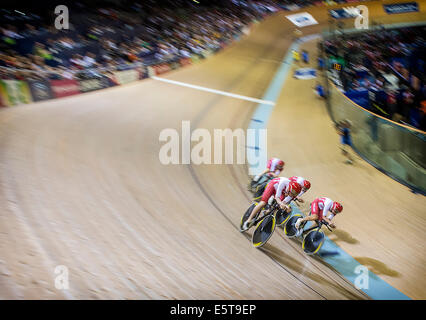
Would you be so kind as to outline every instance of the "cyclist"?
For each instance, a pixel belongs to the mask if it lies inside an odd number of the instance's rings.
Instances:
[[[274,177],[278,177],[278,176],[284,168],[285,164],[286,163],[278,158],[272,158],[268,160],[267,164],[267,168],[260,174],[256,176],[253,180],[253,182],[258,182],[259,179],[265,174],[267,174]]]
[[[253,224],[253,219],[267,203],[271,197],[275,197],[274,198],[282,209],[288,211],[286,212],[291,212],[291,208],[289,205],[290,202],[295,199],[302,189],[300,185],[297,182],[291,181],[288,178],[281,177],[272,179],[263,193],[261,200],[255,207],[246,222],[243,224],[242,231],[248,230]]]
[[[327,222],[331,228],[336,228],[335,224],[331,222],[335,215],[343,211],[343,206],[338,202],[336,202],[328,198],[324,197],[319,197],[314,200],[311,204],[311,208],[310,215],[304,218],[300,218],[296,221],[295,226],[298,231],[298,236],[303,232],[303,228],[299,229],[302,223],[309,221],[313,221],[317,223],[321,221]],[[328,211],[331,213],[327,216]]]

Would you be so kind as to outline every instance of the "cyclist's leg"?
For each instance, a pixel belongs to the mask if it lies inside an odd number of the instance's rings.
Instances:
[[[249,217],[246,221],[247,223],[252,221],[260,211],[266,204],[266,202],[264,201],[260,201],[255,207],[252,211]]]
[[[308,216],[304,218],[300,218],[297,220],[295,225],[296,229],[300,229],[298,228],[304,223],[308,221],[317,221],[319,216],[319,212],[320,210],[317,201],[313,201],[311,204],[311,208],[309,216]]]
[[[244,224],[243,230],[244,229],[248,229],[250,224],[256,216],[268,202],[269,198],[275,194],[275,189],[273,184],[269,184],[267,188],[265,190],[260,201],[253,210],[249,217]]]
[[[269,167],[267,167],[264,171],[253,178],[254,183],[255,182],[259,182],[257,181],[265,174],[269,172],[270,164]]]

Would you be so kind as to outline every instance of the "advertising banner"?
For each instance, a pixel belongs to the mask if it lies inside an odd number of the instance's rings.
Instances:
[[[412,12],[417,12],[419,11],[418,4],[415,2],[406,2],[408,3],[389,4],[385,4],[383,5],[384,9],[387,14],[396,14]]]
[[[204,50],[202,53],[201,53],[204,58],[206,58],[212,55],[213,53],[213,51],[209,49]],[[238,40],[236,37],[235,40]]]
[[[50,80],[50,86],[54,97],[58,98],[63,97],[74,95],[80,93],[79,83],[75,80],[71,80],[67,79],[65,80]]]
[[[333,6],[338,4],[338,3],[332,0],[324,0],[324,4],[328,6]]]
[[[139,80],[139,73],[138,71],[131,69],[133,70],[129,70],[114,72],[114,75],[117,83],[121,85]]]
[[[191,60],[193,64],[194,64],[200,61],[200,56],[199,56],[195,54],[191,56]],[[222,47],[222,44],[221,45]]]
[[[190,58],[181,58],[180,61],[181,66],[187,66],[192,64],[192,62]]]
[[[15,105],[31,103],[32,102],[31,93],[28,85],[25,81],[13,80],[0,80],[0,92],[2,103],[6,106],[15,106]]]
[[[359,15],[359,11],[357,8],[353,7],[349,8],[345,8],[329,10],[330,15],[335,19],[343,19],[354,18],[358,16]]]
[[[292,23],[298,27],[304,27],[317,24],[319,23],[314,19],[312,15],[306,12],[304,12],[302,13],[294,14],[286,16],[286,18],[290,20]]]
[[[28,82],[30,89],[33,101],[39,101],[51,99],[53,98],[49,82],[46,80],[29,80]]]
[[[181,64],[180,66],[179,60],[177,60],[170,62],[169,65],[172,71],[173,70],[180,68]]]
[[[251,26],[247,26],[242,29],[242,33],[245,35],[249,35],[250,34],[250,30]],[[212,50],[213,52],[215,51],[213,50]]]
[[[149,78],[150,77],[156,76],[155,75],[155,71],[153,67],[154,66],[148,66],[147,69]]]
[[[157,75],[158,75],[166,73],[170,71],[171,69],[170,65],[165,63],[162,64],[153,66],[153,68],[156,76]]]
[[[79,85],[79,88],[82,93],[101,89],[109,87],[109,84],[108,79],[104,78],[100,78],[102,79],[94,79],[82,80],[78,81]]]
[[[2,83],[1,79],[0,81],[0,105],[1,107],[5,107],[7,106],[8,96],[7,92],[6,85]]]
[[[149,77],[148,70],[146,66],[140,66],[142,67],[137,67],[136,69],[139,74],[139,80],[144,79]]]

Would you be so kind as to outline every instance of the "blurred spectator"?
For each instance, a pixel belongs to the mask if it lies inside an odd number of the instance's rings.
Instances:
[[[323,86],[318,82],[317,83],[315,87],[315,91],[318,97],[321,98],[325,98],[325,91]]]
[[[302,50],[302,58],[304,63],[307,64],[309,63],[309,54],[306,50]]]
[[[201,5],[179,0],[163,3],[150,0],[141,4],[128,1],[121,7],[118,3],[106,8],[93,8],[87,3],[80,3],[73,8],[73,19],[69,30],[55,30],[48,18],[44,20],[38,16],[27,12],[27,16],[31,16],[25,24],[13,24],[20,19],[19,13],[15,19],[13,12],[1,18],[11,21],[0,29],[3,36],[0,48],[0,66],[15,69],[26,69],[46,78],[51,78],[50,72],[56,72],[56,77],[77,77],[82,74],[76,71],[93,68],[126,69],[126,65],[138,63],[152,64],[184,58],[188,58],[194,55],[203,56],[205,52],[219,50],[223,45],[239,35],[248,24],[260,19],[267,14],[278,10],[279,6],[270,0],[256,1],[236,1],[218,5]],[[15,71],[11,72],[3,72],[2,76],[22,77],[22,72]]]
[[[300,53],[296,50],[294,50],[292,51],[293,61],[298,64],[300,61]]]
[[[354,160],[354,157],[352,157],[350,151],[349,151],[352,147],[352,142],[350,130],[352,124],[350,120],[346,119],[347,120],[342,120],[337,123],[336,124],[336,129],[338,133],[341,137],[341,146],[342,154],[347,158],[346,163],[349,164],[353,164]]]
[[[319,56],[318,59],[318,69],[322,71],[324,69],[325,65],[324,59],[323,58]]]

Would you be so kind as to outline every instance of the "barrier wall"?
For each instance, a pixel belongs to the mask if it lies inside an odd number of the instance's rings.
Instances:
[[[422,131],[395,123],[372,113],[355,104],[341,92],[337,88],[337,87],[329,81],[329,101],[328,105],[330,114],[333,120],[337,122],[344,119],[349,119],[352,123],[351,134],[354,149],[363,157],[373,165],[395,179],[407,185],[417,191],[426,194],[426,171],[425,167],[426,161],[426,135]]]
[[[55,80],[43,79],[19,81],[17,80],[0,80],[0,106],[9,107],[38,101],[64,97],[96,90],[98,90],[117,85],[121,85],[147,78],[154,75],[159,75],[181,67],[184,67],[200,61],[212,53],[210,52],[199,56],[192,56],[191,58],[179,59],[164,62],[150,66],[139,65],[135,66],[127,66],[128,70],[112,71],[106,74],[101,77],[97,77],[79,80]]]

